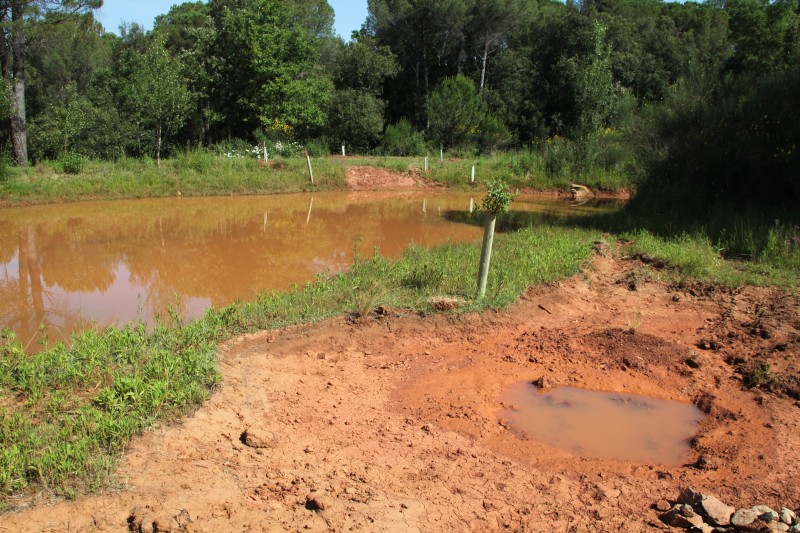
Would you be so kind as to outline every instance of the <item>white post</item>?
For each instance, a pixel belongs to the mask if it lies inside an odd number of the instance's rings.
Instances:
[[[268,162],[268,154],[266,146],[266,143],[264,143],[263,146],[263,151],[264,159],[265,163]]]
[[[345,145],[343,142],[341,149],[342,147],[342,156],[345,157],[346,157],[346,154]]]
[[[474,198],[471,197],[470,200],[469,212],[472,213],[474,212]]]
[[[443,162],[443,146],[440,145],[440,162]]]
[[[427,214],[427,201],[425,198],[423,201],[423,207],[422,209],[423,213]]]
[[[428,157],[426,156],[424,160],[424,172],[427,173],[428,171]]]
[[[309,155],[307,153],[306,158],[307,156],[307,161],[308,169],[310,177],[311,184],[314,185],[314,179],[312,165],[311,160]]]
[[[263,224],[262,231],[265,231],[268,224],[268,212],[265,212],[263,216]]]
[[[475,178],[475,168],[474,164],[471,168],[471,176],[470,181],[473,185],[474,184]]]

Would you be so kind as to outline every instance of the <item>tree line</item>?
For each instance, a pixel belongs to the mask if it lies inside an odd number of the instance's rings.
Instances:
[[[21,165],[74,153],[93,158],[155,157],[189,146],[268,144],[271,150],[292,150],[299,143],[312,152],[332,153],[344,142],[351,153],[422,154],[442,148],[460,155],[521,148],[544,154],[548,172],[563,167],[625,172],[642,185],[693,190],[699,197],[753,198],[776,203],[800,200],[800,120],[800,3],[796,0],[717,0],[677,3],[649,0],[369,0],[368,18],[347,43],[333,33],[334,12],[325,0],[214,0],[177,5],[155,20],[153,31],[125,23],[117,35],[107,32],[92,16],[100,0],[0,0],[0,19],[6,117],[2,140],[8,156]]]

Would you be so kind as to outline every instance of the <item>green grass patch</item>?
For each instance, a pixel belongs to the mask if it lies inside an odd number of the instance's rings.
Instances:
[[[117,161],[91,161],[79,158],[81,164],[64,166],[64,162],[43,161],[29,168],[7,168],[5,180],[0,180],[0,204],[10,205],[84,200],[184,196],[246,195],[344,189],[347,168],[354,166],[371,166],[395,172],[423,171],[425,157],[390,157],[386,156],[324,157],[312,158],[315,186],[310,183],[306,159],[302,157],[271,157],[266,165],[251,155],[231,157],[202,148],[179,151],[173,158],[164,160],[159,168],[153,159],[123,158]],[[571,184],[577,181],[597,190],[615,190],[632,187],[622,174],[599,166],[589,171],[558,167],[558,172],[549,171],[541,154],[533,150],[464,159],[447,159],[440,161],[438,157],[429,157],[427,178],[456,189],[470,189],[471,166],[476,168],[476,186],[481,187],[490,179],[501,180],[513,188],[545,190],[550,189],[568,190]]]

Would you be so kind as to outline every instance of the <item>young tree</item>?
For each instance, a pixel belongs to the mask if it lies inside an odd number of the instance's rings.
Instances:
[[[478,279],[478,299],[482,299],[485,295],[491,257],[496,220],[498,215],[509,211],[510,204],[513,199],[514,195],[505,184],[499,181],[492,181],[487,184],[487,196],[482,200],[481,209],[484,213],[484,231],[482,245]]]
[[[188,87],[187,81],[183,76],[180,61],[169,54],[162,39],[157,38],[152,41],[143,54],[137,58],[133,68],[127,95],[130,108],[140,119],[144,126],[150,128],[155,134],[156,157],[159,167],[163,140],[176,132],[185,122],[194,104],[194,97]]]
[[[317,56],[311,28],[320,28],[303,17],[298,17],[294,5],[284,0],[211,0],[209,7],[215,31],[211,51],[213,98],[220,113],[225,114],[228,131],[242,137],[276,121],[290,125],[294,131],[304,132],[325,122],[324,106],[330,98],[333,88],[330,78],[317,66]]]
[[[102,0],[0,0],[0,24],[2,39],[0,46],[0,58],[2,65],[4,78],[10,85],[12,105],[11,122],[12,141],[15,159],[18,165],[24,166],[28,164],[27,141],[27,121],[25,91],[26,87],[26,57],[31,39],[35,34],[35,25],[41,23],[47,17],[47,24],[58,24],[74,13],[99,8],[102,4]]]

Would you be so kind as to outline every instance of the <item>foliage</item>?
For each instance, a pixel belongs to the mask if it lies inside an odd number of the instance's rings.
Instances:
[[[487,194],[482,201],[481,205],[481,209],[489,214],[496,215],[501,213],[505,213],[509,211],[511,202],[516,194],[511,192],[506,184],[497,180],[492,180],[487,183]]]
[[[136,57],[125,93],[129,112],[154,132],[155,150],[156,157],[160,161],[162,139],[167,139],[179,129],[185,122],[193,104],[193,96],[183,75],[180,61],[169,54],[162,39],[154,39],[148,46],[142,55]]]
[[[423,155],[426,151],[426,146],[424,137],[420,132],[416,131],[410,121],[406,119],[402,119],[395,124],[391,124],[387,126],[383,138],[383,153],[387,155],[396,156],[402,156]]]
[[[61,155],[58,160],[64,172],[68,174],[80,174],[86,166],[86,162],[85,158],[78,154],[68,152]]]
[[[347,145],[348,153],[366,153],[373,149],[379,143],[383,130],[384,121],[383,117],[385,102],[366,92],[352,89],[337,90],[329,106],[328,116],[330,121],[329,136]]]

